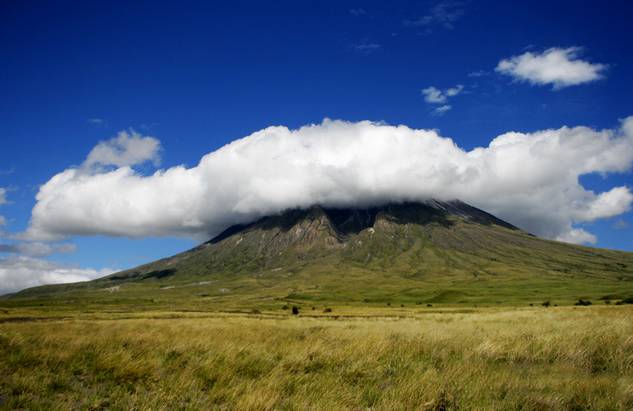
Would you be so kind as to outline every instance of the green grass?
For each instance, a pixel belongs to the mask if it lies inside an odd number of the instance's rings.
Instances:
[[[335,306],[329,315],[303,307],[298,317],[285,310],[263,311],[260,315],[173,311],[84,312],[28,308],[6,308],[0,315],[0,409],[235,409],[251,410],[360,409],[391,410],[421,409],[500,410],[630,410],[633,406],[633,306],[599,306],[586,307],[480,308],[373,308]]]

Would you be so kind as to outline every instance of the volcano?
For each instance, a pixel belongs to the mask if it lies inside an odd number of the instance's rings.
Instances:
[[[394,203],[374,207],[354,208],[332,208],[316,206],[305,209],[293,209],[261,218],[248,224],[232,226],[211,240],[185,252],[89,282],[37,287],[17,293],[13,298],[85,298],[90,300],[137,299],[166,303],[185,300],[211,305],[247,306],[273,304],[282,301],[310,304],[328,303],[333,304],[494,304],[536,302],[547,300],[573,301],[579,298],[613,299],[633,293],[633,253],[591,248],[538,238],[486,212],[460,201],[430,201]]]

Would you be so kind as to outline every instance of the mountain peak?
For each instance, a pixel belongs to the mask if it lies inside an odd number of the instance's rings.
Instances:
[[[309,239],[316,239],[320,237],[319,232],[323,232],[341,242],[345,242],[347,238],[369,228],[379,228],[387,224],[414,224],[423,225],[435,223],[447,227],[459,220],[470,223],[489,225],[494,225],[518,231],[516,227],[483,211],[458,200],[448,201],[431,200],[418,202],[388,203],[382,206],[337,208],[314,205],[304,209],[299,208],[287,210],[279,214],[264,217],[252,223],[232,226],[208,242],[215,244],[241,231],[247,232],[255,230],[272,230],[277,229],[281,233],[289,232],[296,238]]]

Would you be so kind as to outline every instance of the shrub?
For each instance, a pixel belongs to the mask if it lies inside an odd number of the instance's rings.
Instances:
[[[587,300],[580,299],[573,305],[580,306],[587,306],[592,305],[591,301]]]
[[[283,311],[284,310],[288,310],[289,308],[290,307],[286,304],[287,305],[282,306]]]
[[[294,315],[298,315],[299,313],[299,308],[297,306],[293,306],[292,309],[292,314]]]
[[[401,304],[401,307],[404,307],[404,304]]]
[[[432,307],[432,304],[429,303],[425,305],[428,307]]]
[[[551,304],[549,300],[544,302],[541,305],[544,307],[549,307]]]
[[[322,311],[325,313],[331,313],[332,311],[332,309],[328,307],[327,307]]]

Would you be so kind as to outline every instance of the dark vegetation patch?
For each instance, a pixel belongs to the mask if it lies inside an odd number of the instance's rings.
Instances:
[[[429,303],[442,303],[457,302],[469,295],[461,291],[455,290],[446,290],[440,292],[428,300],[426,301]]]
[[[143,275],[142,279],[154,278],[159,279],[165,278],[168,277],[172,276],[178,271],[175,269],[166,269],[162,270],[158,270],[152,271]]]

